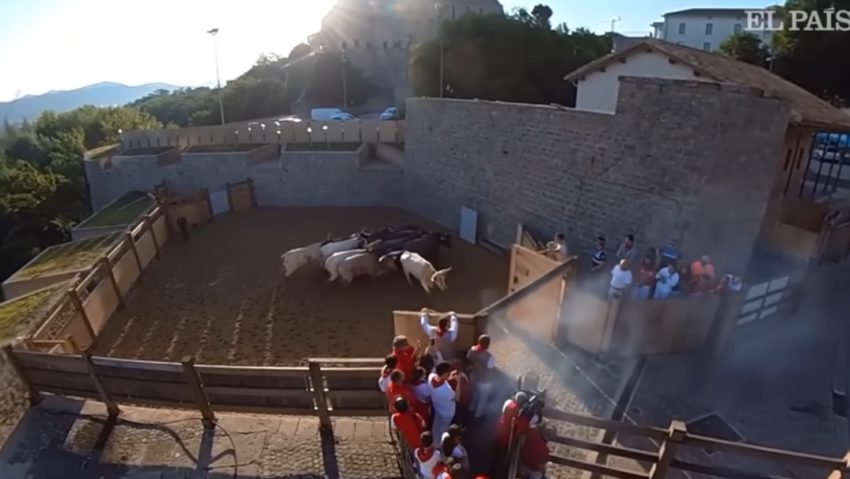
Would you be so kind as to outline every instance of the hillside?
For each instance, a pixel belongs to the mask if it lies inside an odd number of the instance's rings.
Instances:
[[[24,119],[33,120],[43,111],[52,110],[59,112],[68,111],[85,105],[106,106],[120,106],[134,101],[158,90],[173,90],[179,87],[162,83],[152,83],[135,86],[130,86],[109,82],[102,82],[77,89],[64,91],[53,91],[40,95],[30,95],[22,97],[13,102],[0,102],[0,120],[5,119],[12,123],[18,123]]]

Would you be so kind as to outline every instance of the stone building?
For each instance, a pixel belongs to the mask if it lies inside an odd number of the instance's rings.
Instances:
[[[408,96],[408,68],[412,49],[417,44],[436,38],[439,33],[440,19],[453,20],[465,14],[481,14],[502,13],[502,6],[497,0],[378,0],[339,0],[322,21],[322,30],[310,37],[309,44],[316,51],[341,51],[351,63],[364,71],[365,75],[380,89],[391,91],[397,102]]]

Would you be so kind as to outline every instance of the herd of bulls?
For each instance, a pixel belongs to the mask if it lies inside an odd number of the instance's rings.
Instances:
[[[416,226],[388,226],[372,232],[365,229],[349,236],[340,238],[329,238],[324,241],[288,251],[281,256],[282,271],[287,277],[303,267],[310,265],[323,268],[328,272],[330,283],[339,278],[346,286],[359,277],[378,277],[401,271],[411,285],[411,276],[417,279],[428,294],[435,287],[443,291],[447,289],[446,278],[451,268],[436,270],[432,263],[435,259],[441,247],[452,248],[451,235],[426,231]]]

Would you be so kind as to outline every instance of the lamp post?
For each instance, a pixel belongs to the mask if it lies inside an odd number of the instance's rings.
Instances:
[[[219,96],[219,104],[221,123],[223,126],[225,123],[225,117],[223,103],[223,92],[221,87],[219,67],[218,51],[217,44],[217,35],[220,29],[214,28],[207,31],[213,38],[214,49],[215,57],[215,62],[217,85]]]
[[[444,98],[444,44],[443,21],[442,17],[444,5],[441,3],[435,3],[434,6],[438,13],[439,31],[439,46],[440,52],[439,75],[439,91],[440,89],[439,97]]]

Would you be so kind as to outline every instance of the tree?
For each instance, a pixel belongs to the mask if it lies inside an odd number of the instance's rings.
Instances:
[[[361,104],[367,100],[372,88],[361,70],[353,65],[342,55],[336,52],[325,52],[316,55],[307,89],[307,97],[313,102],[321,106],[334,106],[344,104],[344,97],[347,97],[348,106]]]
[[[451,96],[459,98],[473,98],[519,102],[575,104],[575,88],[563,81],[565,75],[584,64],[610,52],[610,39],[581,28],[572,33],[565,25],[554,31],[548,27],[542,28],[539,22],[530,14],[519,12],[511,17],[466,15],[455,21],[447,23],[444,30],[444,46],[443,50],[445,81]],[[421,44],[414,52],[411,64],[411,85],[416,96],[435,96],[439,94],[440,47],[438,40]],[[552,11],[546,7],[537,9],[539,15],[548,21]]]
[[[833,6],[836,12],[850,9],[850,0],[787,0],[784,7],[780,11],[784,16],[784,30],[776,33],[773,37],[773,49],[776,56],[774,67],[775,72],[826,99],[840,105],[847,105],[850,101],[850,84],[847,80],[845,65],[850,61],[850,33],[841,31],[790,30],[791,20],[791,10],[817,11],[823,20],[825,11]]]
[[[733,34],[720,44],[719,51],[724,54],[738,60],[761,66],[766,66],[769,53],[767,46],[763,45],[760,38],[749,32],[739,32]]]

